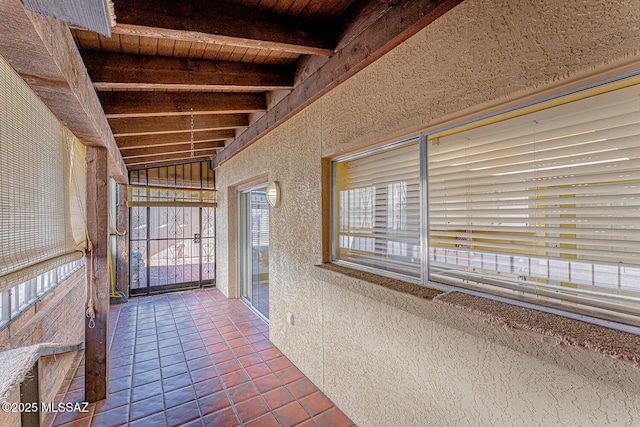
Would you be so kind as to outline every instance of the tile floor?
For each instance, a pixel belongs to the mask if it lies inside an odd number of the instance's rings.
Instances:
[[[216,288],[131,299],[128,303],[111,306],[110,317],[111,326],[109,398],[89,406],[89,412],[48,414],[44,426],[198,426],[203,427],[248,426],[328,426],[332,427],[353,426],[352,422],[293,365],[268,339],[268,326],[240,301],[226,299]],[[66,394],[59,395],[57,401],[78,402],[84,400],[84,368],[82,359],[78,357],[78,367],[73,378],[65,381]]]

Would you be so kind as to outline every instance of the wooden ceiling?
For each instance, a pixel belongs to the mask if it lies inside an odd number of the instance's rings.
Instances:
[[[128,170],[211,159],[215,165],[222,163],[322,95],[430,23],[462,0],[233,0],[221,1],[199,0],[114,0],[116,23],[110,38],[85,30],[71,30]]]

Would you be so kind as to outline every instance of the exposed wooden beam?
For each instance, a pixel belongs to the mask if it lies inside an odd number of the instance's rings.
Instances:
[[[161,146],[167,146],[190,142],[190,132],[185,133],[180,133],[155,135],[130,136],[117,138],[117,143],[121,150],[137,148]],[[222,141],[233,138],[235,134],[233,130],[214,130],[216,131],[194,132],[194,142],[203,142]]]
[[[86,401],[93,403],[107,398],[108,390],[109,357],[108,353],[109,325],[109,279],[108,258],[109,222],[107,150],[101,147],[86,147],[86,215],[87,235],[92,243],[92,251],[87,257],[87,300],[92,301],[96,319],[85,318],[85,385]]]
[[[141,157],[126,159],[125,162],[128,167],[135,165],[144,165],[150,167],[161,166],[155,163],[164,163],[161,165],[170,165],[207,160],[211,157],[213,151],[205,151],[201,154],[197,154],[191,158],[191,152],[186,152],[162,155]]]
[[[165,117],[147,117],[125,118],[114,118],[108,119],[115,137],[138,135],[147,135],[171,133],[190,131],[191,127],[190,116],[169,116]],[[249,121],[246,114],[236,114],[224,115],[220,114],[218,115],[194,115],[193,124],[193,128],[195,132],[214,130],[234,129],[249,126]]]
[[[178,153],[190,153],[191,149],[191,144],[186,142],[185,144],[181,144],[166,146],[149,147],[123,150],[122,153],[125,162],[129,159],[137,157],[151,156]],[[194,143],[194,152],[208,151],[211,154],[216,152],[213,150],[218,150],[224,148],[224,143],[211,141],[213,142],[204,142]]]
[[[228,114],[266,111],[266,104],[263,94],[247,93],[221,93],[199,92],[114,92],[97,92],[107,118],[122,117],[137,117],[202,114]]]
[[[257,120],[212,159],[215,168],[228,159],[278,126],[308,105],[370,64],[450,10],[463,0],[400,0],[389,8],[381,17],[371,24],[362,25],[364,29],[316,71],[294,88],[292,92],[264,115]],[[364,14],[362,18],[369,21],[372,15]],[[351,25],[360,25],[355,22]]]
[[[234,46],[243,48],[264,49],[314,55],[333,55],[332,34],[327,34],[326,27],[323,35],[321,31],[314,31],[314,26],[322,26],[289,17],[225,2],[217,2],[213,5],[205,0],[140,0],[134,1],[114,0],[117,25],[112,29],[112,33],[192,42],[196,41]]]
[[[127,183],[127,170],[121,158],[114,139],[76,45],[66,24],[61,21],[26,10],[19,0],[2,0],[0,4],[0,53],[22,77],[55,115],[86,145],[107,147],[109,154],[109,172],[118,182]]]
[[[177,58],[92,51],[85,51],[81,53],[96,90],[154,88],[152,89],[217,90],[256,92],[289,89],[293,88],[293,67],[284,65],[271,65],[183,58]]]

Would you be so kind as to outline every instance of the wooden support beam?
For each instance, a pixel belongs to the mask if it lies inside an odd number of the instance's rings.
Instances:
[[[127,183],[127,172],[114,139],[76,45],[66,24],[61,21],[26,10],[19,0],[2,0],[0,4],[0,53],[23,78],[48,107],[85,145],[106,147],[109,151],[109,165],[111,175],[119,182]]]
[[[129,136],[116,138],[121,150],[149,147],[168,146],[190,142],[190,132],[180,133],[154,135]],[[222,141],[233,138],[235,135],[233,130],[217,130],[213,131],[194,132],[194,142],[199,142]]]
[[[96,90],[153,88],[160,89],[202,90],[258,92],[293,88],[293,67],[285,65],[271,65],[183,58],[178,58],[91,51],[85,51],[81,54]]]
[[[106,149],[99,147],[86,147],[86,210],[87,232],[93,248],[87,255],[87,282],[88,290],[87,295],[88,301],[92,300],[95,313],[95,320],[86,317],[85,332],[85,386],[86,400],[91,403],[108,398],[108,340],[109,318],[109,286],[108,253],[107,247],[109,236],[108,176],[107,155]]]
[[[161,146],[122,150],[123,159],[126,161],[130,159],[138,157],[164,155],[176,153],[189,153],[191,149],[191,143],[184,143],[186,144],[170,145],[165,145]],[[194,152],[201,152],[206,150],[211,154],[215,153],[215,151],[224,148],[224,142],[199,142],[194,144]]]
[[[140,0],[134,1],[114,0],[117,23],[111,33],[192,42],[197,41],[245,48],[262,49],[313,55],[333,55],[332,35],[325,25],[311,23],[286,16],[225,2],[216,2],[215,7],[205,0]]]
[[[190,116],[168,116],[166,117],[147,117],[125,118],[113,118],[108,120],[116,138],[125,136],[176,133],[190,131],[191,127]],[[195,132],[217,130],[224,130],[235,129],[249,126],[248,116],[245,114],[231,114],[227,115],[217,114],[215,115],[194,115],[193,128]]]
[[[170,155],[158,156],[153,156],[143,157],[125,160],[126,165],[130,169],[137,169],[180,164],[185,163],[197,162],[205,160],[209,160],[212,154],[211,152],[206,152],[203,154],[198,154],[193,157],[191,157],[189,152],[185,153],[179,153]]]
[[[128,254],[129,250],[129,209],[126,204],[127,198],[127,186],[122,184],[118,184],[117,189],[117,202],[116,225],[118,233],[117,240],[116,275],[116,290],[123,293],[129,299],[129,287],[130,283],[129,266],[129,258]]]
[[[361,17],[367,21],[363,30],[333,56],[326,61],[320,68],[295,87],[291,93],[256,121],[213,158],[214,168],[251,144],[300,111],[305,107],[370,64],[450,10],[463,0],[399,0],[394,4],[378,19],[370,24],[371,14],[365,14]]]
[[[263,95],[254,93],[222,93],[200,92],[97,92],[107,118],[124,117],[139,117],[202,114],[229,114],[255,112],[266,112],[266,103]]]

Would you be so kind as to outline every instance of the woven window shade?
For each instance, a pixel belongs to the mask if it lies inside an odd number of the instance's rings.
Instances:
[[[79,257],[83,254],[75,251],[83,239],[84,227],[81,212],[84,206],[82,201],[84,190],[84,154],[80,155],[79,143],[63,126],[4,59],[0,57],[0,291],[4,291],[26,280]],[[77,186],[72,193],[71,188],[77,180]],[[75,206],[71,203],[72,199],[76,202]]]
[[[217,192],[214,190],[171,188],[172,187],[156,187],[128,186],[128,192],[127,207],[135,207],[158,206],[163,207],[167,206],[172,207],[217,207]]]

